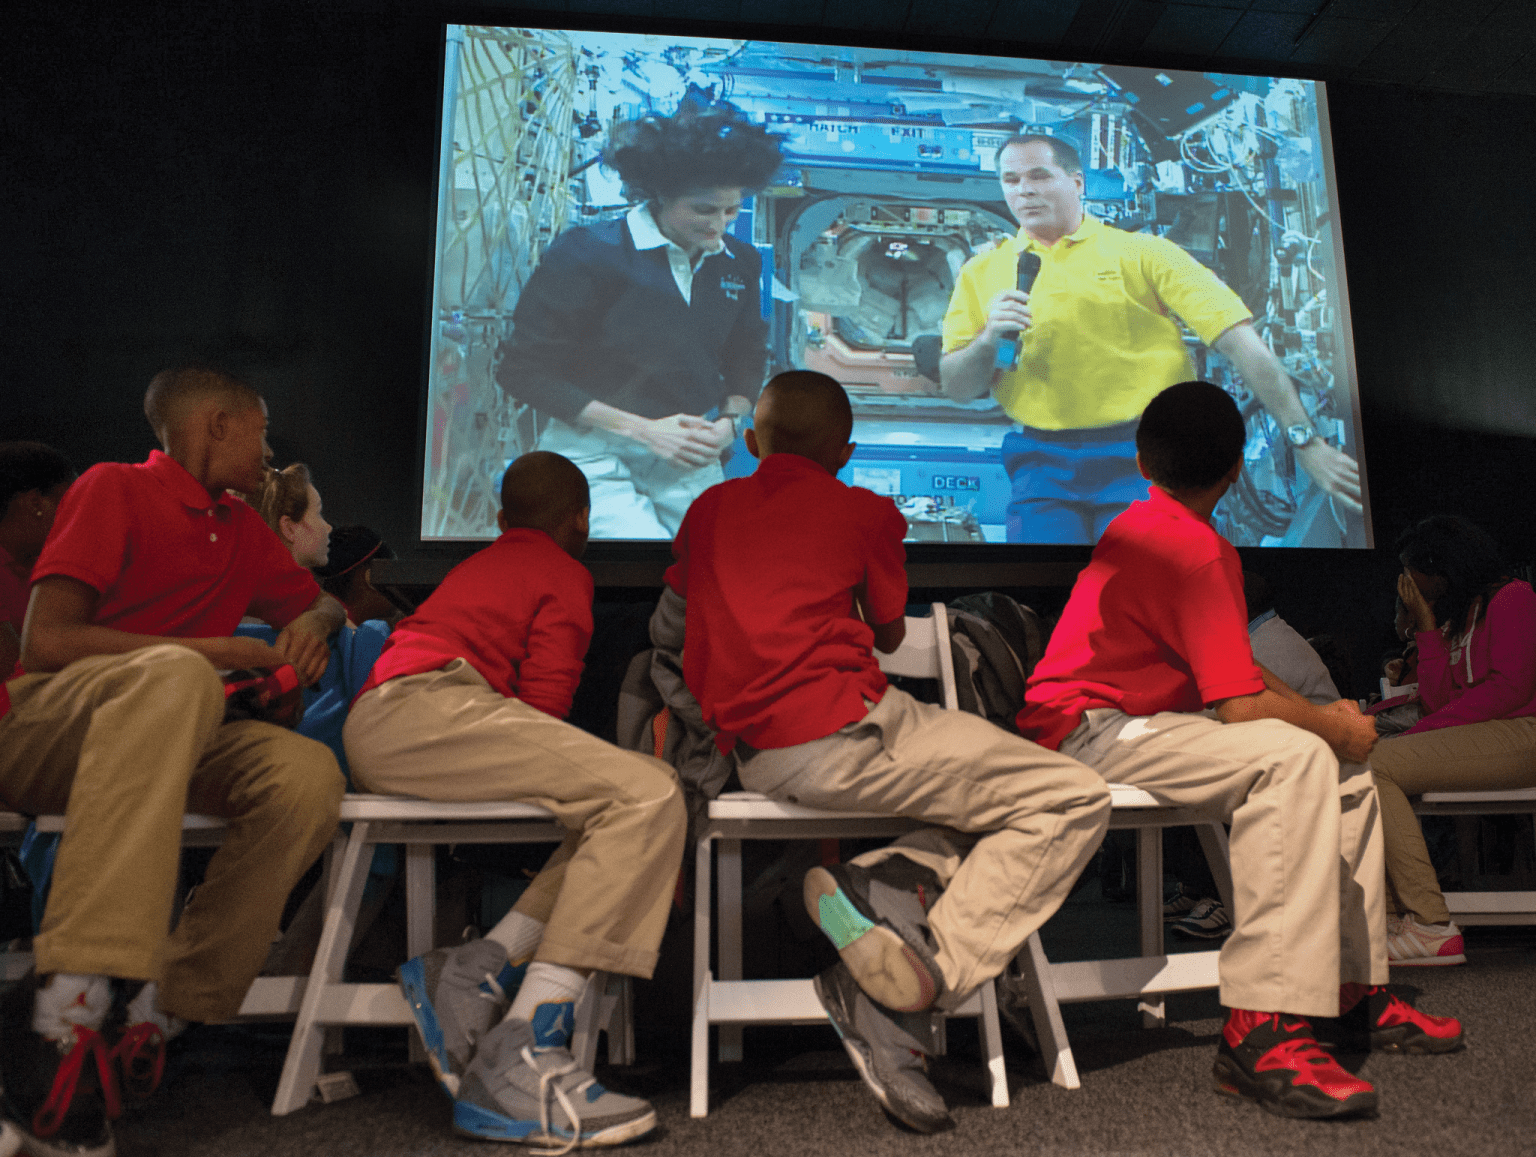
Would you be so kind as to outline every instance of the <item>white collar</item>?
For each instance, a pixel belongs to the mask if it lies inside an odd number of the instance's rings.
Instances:
[[[663,234],[656,223],[649,207],[649,203],[641,203],[629,211],[626,220],[632,240],[637,251],[668,247],[686,256],[686,252]],[[734,254],[726,247],[723,237],[715,248],[703,250],[700,259],[722,253],[734,258]]]

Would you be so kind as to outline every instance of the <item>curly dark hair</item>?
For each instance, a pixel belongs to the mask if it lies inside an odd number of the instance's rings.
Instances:
[[[694,189],[738,187],[750,193],[764,188],[780,165],[782,138],[751,122],[731,105],[717,104],[702,108],[687,103],[670,118],[652,114],[616,126],[603,153],[603,162],[618,173],[631,195],[646,200],[675,197]]]
[[[1434,603],[1435,615],[1442,627],[1449,624],[1454,631],[1462,631],[1469,606],[1480,597],[1479,621],[1486,614],[1487,604],[1492,595],[1508,581],[1507,567],[1500,548],[1493,538],[1475,524],[1458,516],[1441,515],[1425,519],[1403,533],[1397,543],[1400,559],[1404,565],[1427,575],[1445,578],[1448,588]]]

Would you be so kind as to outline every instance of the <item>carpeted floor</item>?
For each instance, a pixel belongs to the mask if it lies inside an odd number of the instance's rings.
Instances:
[[[661,1120],[655,1135],[631,1148],[637,1157],[894,1154],[1202,1155],[1514,1154],[1536,1152],[1536,1066],[1528,1046],[1536,1031],[1536,929],[1471,929],[1468,966],[1394,971],[1400,990],[1431,1012],[1459,1014],[1466,1026],[1469,1047],[1457,1054],[1434,1057],[1369,1056],[1350,1060],[1382,1090],[1383,1114],[1376,1120],[1327,1123],[1287,1121],[1212,1093],[1210,1073],[1220,1021],[1214,993],[1171,998],[1167,1028],[1145,1031],[1130,1002],[1075,1006],[1065,1010],[1083,1087],[1071,1092],[1048,1084],[1039,1062],[1015,1036],[1007,1039],[1012,1107],[997,1111],[985,1103],[973,1031],[960,1021],[950,1029],[950,1055],[935,1064],[935,1079],[954,1110],[958,1128],[933,1138],[910,1134],[889,1123],[856,1076],[830,1028],[748,1029],[745,1064],[714,1067],[711,1114],[701,1121],[688,1117],[686,1032],[642,1035],[639,1066],[598,1071],[605,1084],[652,1098]],[[284,1119],[267,1115],[287,1039],[281,1026],[196,1030],[176,1044],[166,1085],[154,1101],[118,1129],[122,1157],[250,1157],[486,1154],[488,1145],[452,1135],[448,1105],[424,1068],[405,1065],[402,1031],[378,1030],[350,1034],[342,1065],[354,1071],[363,1095],[330,1106],[316,1103]],[[1097,902],[1062,914],[1086,922],[1129,923],[1129,906]]]

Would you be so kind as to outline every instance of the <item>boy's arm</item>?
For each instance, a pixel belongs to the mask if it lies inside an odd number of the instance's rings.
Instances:
[[[93,618],[100,594],[84,581],[61,575],[51,575],[34,583],[22,637],[21,662],[28,673],[53,673],[81,658],[106,654],[120,654],[152,645],[173,642],[203,655],[218,669],[277,666],[287,661],[277,650],[263,642],[247,637],[185,638],[134,634],[95,624]]]
[[[329,639],[345,625],[345,608],[332,596],[322,591],[310,606],[281,629],[273,647],[281,657],[295,668],[303,685],[312,685],[323,675],[330,660]]]
[[[1291,690],[1261,666],[1266,685],[1265,689],[1255,694],[1226,698],[1214,704],[1217,717],[1225,724],[1269,718],[1279,719],[1317,735],[1330,745],[1341,760],[1360,764],[1367,759],[1377,737],[1374,718],[1363,715],[1354,701],[1342,699],[1325,707],[1314,706]]]
[[[906,520],[890,498],[868,495],[872,501],[864,581],[853,589],[854,613],[873,628],[875,649],[887,654],[894,652],[905,638],[905,607],[908,595],[903,539],[907,530]]]
[[[558,719],[563,719],[569,714],[584,667],[584,659],[591,642],[593,623],[591,614],[592,582],[589,572],[579,568],[586,581],[572,580],[538,604],[530,625],[526,656],[518,666],[516,694],[518,699]]]
[[[887,623],[876,623],[872,621],[868,606],[868,597],[863,584],[854,589],[854,607],[856,616],[871,626],[874,636],[873,647],[882,653],[891,654],[899,648],[905,637],[905,614]]]

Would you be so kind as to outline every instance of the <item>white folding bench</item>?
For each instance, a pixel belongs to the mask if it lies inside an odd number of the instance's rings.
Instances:
[[[1143,789],[1110,783],[1112,807],[1109,829],[1136,829],[1138,853],[1138,904],[1140,956],[1052,964],[1046,957],[1037,931],[1029,937],[1016,960],[1045,1066],[1054,1083],[1070,1090],[1081,1086],[1059,1007],[1064,1003],[1136,998],[1146,1027],[1161,1027],[1165,1022],[1164,994],[1218,987],[1218,950],[1164,954],[1162,867],[1162,830],[1168,827],[1195,826],[1223,904],[1233,911],[1232,883],[1226,833],[1223,825],[1198,817],[1189,809],[1168,806]]]
[[[932,824],[887,815],[827,811],[774,801],[756,792],[727,793],[710,803],[707,819],[696,836],[694,1012],[692,1029],[690,1114],[702,1118],[708,1111],[709,1027],[718,1024],[721,1061],[742,1059],[742,1025],[827,1023],[827,1015],[815,995],[811,979],[742,980],[741,842],[745,839],[800,839],[892,837]],[[877,655],[882,670],[890,674],[939,679],[945,708],[957,709],[947,616],[943,604],[935,604],[930,618],[907,618],[905,642],[893,655]],[[980,1017],[984,1056],[993,1106],[1009,1105],[994,984],[988,982],[951,1015]],[[712,848],[718,849],[718,979],[710,969]]]
[[[326,1029],[349,1025],[414,1025],[414,1019],[397,984],[344,984],[343,971],[375,845],[400,844],[406,848],[407,959],[433,949],[435,882],[434,847],[441,844],[559,842],[566,834],[545,808],[512,802],[436,802],[398,797],[348,793],[341,805],[341,821],[352,825],[349,835],[339,835],[333,856],[323,929],[313,967],[298,999],[295,1027],[272,1109],[274,1115],[286,1115],[307,1103],[320,1075]],[[572,1053],[590,1072],[601,1027],[609,1030],[608,1060],[612,1063],[631,1063],[634,1052],[628,978],[595,973],[577,1008]],[[420,1041],[412,1034],[413,1056]]]
[[[274,1019],[294,1016],[297,1012],[305,980],[302,976],[258,977],[247,992],[239,1014],[241,1018]],[[182,847],[200,847],[217,846],[222,842],[227,823],[223,818],[189,813],[183,817]],[[18,979],[33,965],[32,953],[11,952],[0,959],[0,980]],[[14,832],[16,844],[31,821],[30,817],[13,813],[0,813],[0,840]],[[36,818],[38,832],[57,834],[64,830],[64,815],[44,815]]]
[[[1505,891],[1501,892],[1446,892],[1444,898],[1453,920],[1460,925],[1536,925],[1536,891]],[[1536,814],[1536,788],[1499,791],[1435,792],[1423,794],[1414,804],[1414,811],[1420,815],[1439,815]]]

